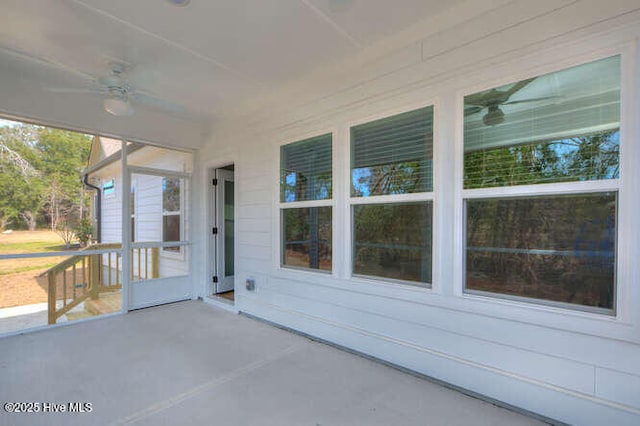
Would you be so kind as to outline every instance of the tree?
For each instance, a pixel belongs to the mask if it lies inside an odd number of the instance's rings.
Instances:
[[[0,228],[10,223],[24,223],[28,229],[35,229],[39,220],[47,221],[54,231],[61,221],[67,221],[70,226],[74,226],[82,213],[81,203],[85,202],[82,196],[81,170],[86,164],[90,149],[91,137],[78,133],[23,124],[0,128]]]
[[[0,224],[3,228],[10,223],[21,220],[25,221],[28,229],[32,230],[36,228],[36,217],[40,204],[40,192],[42,187],[41,174],[33,165],[36,159],[32,149],[32,126],[26,125],[24,126],[7,127],[0,129]]]
[[[65,248],[70,248],[71,244],[76,237],[75,230],[70,227],[66,221],[59,226],[54,230],[61,238],[65,244]]]
[[[84,201],[82,195],[81,172],[84,167],[89,156],[91,137],[83,134],[58,129],[40,128],[38,134],[38,141],[34,146],[39,155],[38,167],[46,177],[47,187],[43,194],[44,200],[45,215],[49,222],[52,230],[57,229],[58,225],[63,222],[72,227],[79,221],[82,209],[80,204]]]
[[[82,246],[86,246],[91,242],[93,235],[94,230],[90,219],[86,218],[82,218],[74,232],[78,240]]]

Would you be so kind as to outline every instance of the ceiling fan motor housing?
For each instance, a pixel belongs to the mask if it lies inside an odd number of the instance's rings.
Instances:
[[[500,109],[498,105],[492,105],[488,107],[488,112],[483,116],[482,120],[485,125],[490,126],[494,126],[503,123],[505,120],[505,116],[504,112]]]

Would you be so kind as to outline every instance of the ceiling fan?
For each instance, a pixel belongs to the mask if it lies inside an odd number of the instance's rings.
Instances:
[[[509,101],[512,95],[519,91],[536,79],[535,77],[530,79],[522,80],[506,90],[493,89],[464,97],[464,103],[471,106],[465,108],[465,116],[476,114],[486,108],[487,112],[482,118],[483,123],[488,126],[495,126],[505,121],[505,114],[500,107],[502,106],[522,103],[535,102],[548,99],[556,98],[558,96],[553,96],[539,97],[513,101]]]
[[[45,90],[56,93],[71,93],[100,95],[104,97],[103,104],[104,110],[109,113],[116,116],[130,116],[134,114],[135,110],[133,104],[136,103],[142,104],[172,112],[184,112],[186,108],[155,97],[154,97],[135,88],[125,77],[126,74],[129,69],[125,64],[114,62],[110,64],[110,71],[108,75],[99,77],[93,81],[95,87],[85,88],[48,88]]]

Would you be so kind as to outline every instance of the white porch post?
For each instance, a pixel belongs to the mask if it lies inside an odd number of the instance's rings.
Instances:
[[[128,312],[130,306],[131,284],[131,249],[130,208],[129,198],[130,196],[130,175],[127,163],[127,155],[128,153],[126,140],[122,140],[121,159],[122,184],[121,199],[121,213],[122,217],[121,221],[122,271],[122,313]]]

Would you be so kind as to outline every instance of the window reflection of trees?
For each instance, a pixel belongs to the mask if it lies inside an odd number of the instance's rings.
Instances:
[[[163,212],[175,212],[180,210],[180,179],[176,178],[164,178],[163,181]]]
[[[611,309],[613,305],[615,265],[616,193],[564,195],[540,197],[522,197],[511,199],[467,200],[467,289],[494,292]]]
[[[354,207],[354,273],[363,275],[384,277],[402,280],[431,283],[431,244],[432,202],[420,202],[418,203],[376,204],[359,205]]]
[[[543,183],[611,179],[619,177],[619,129],[547,142],[540,142],[481,150],[465,154],[465,189],[469,189]]]
[[[427,178],[431,176],[431,172],[430,161],[427,166],[425,159],[398,163],[385,164],[352,169],[353,195],[358,197],[362,196],[396,194],[402,194],[424,192],[428,190],[428,183]]]
[[[555,196],[492,200],[468,200],[467,207],[467,288],[611,309],[614,301],[615,237],[615,220],[616,193],[573,196]],[[465,153],[465,189],[485,188],[517,185],[614,179],[619,177],[619,129],[557,140],[486,149]]]
[[[289,170],[282,170],[282,189],[285,202],[330,199],[332,191],[332,175],[331,170],[309,176],[302,172]]]
[[[284,265],[325,270],[331,270],[332,226],[332,212],[330,207],[320,207],[318,208],[307,208],[287,209],[283,210]]]

